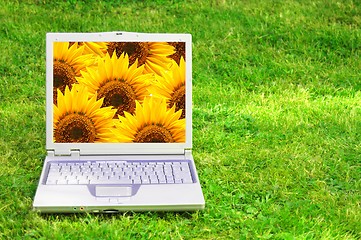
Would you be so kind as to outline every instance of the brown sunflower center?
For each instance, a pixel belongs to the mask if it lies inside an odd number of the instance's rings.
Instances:
[[[99,88],[98,93],[98,99],[103,98],[104,96],[103,107],[112,106],[117,109],[117,114],[124,116],[124,111],[131,113],[133,113],[135,109],[136,103],[135,105],[136,96],[131,86],[126,83],[126,82],[122,80],[118,80],[114,79],[116,80],[106,82],[104,85]]]
[[[175,103],[176,107],[176,111],[181,110],[182,110],[182,113],[181,118],[185,118],[185,87],[186,86],[182,85],[174,91],[171,98],[169,102],[169,107],[172,107]]]
[[[57,102],[57,89],[59,89],[63,94],[66,86],[70,86],[68,87],[71,88],[71,85],[76,82],[75,75],[73,68],[66,63],[66,62],[59,60],[54,60],[53,69],[53,101],[55,105]]]
[[[69,47],[67,48],[69,48],[76,43],[76,42],[69,42]],[[80,46],[84,45],[84,42],[77,42],[78,43],[78,46]]]
[[[175,48],[175,53],[169,56],[171,58],[176,61],[178,65],[180,64],[180,60],[182,56],[183,57],[185,61],[185,42],[169,42],[169,44]]]
[[[65,88],[66,85],[70,86],[72,84],[76,82],[75,75],[73,68],[63,61],[56,60],[54,61],[53,70],[53,86],[56,88]]]
[[[147,42],[110,42],[108,45],[108,52],[111,57],[114,51],[116,51],[117,58],[118,57],[124,53],[128,54],[129,58],[129,64],[132,65],[138,58],[138,67],[144,64],[145,63],[150,52],[149,47]]]
[[[66,116],[59,121],[54,132],[55,142],[66,143],[75,142],[79,143],[83,143],[94,142],[96,137],[96,130],[94,125],[90,119],[86,116],[75,113],[66,115]]]
[[[133,141],[135,142],[142,143],[169,143],[174,142],[174,141],[171,134],[168,130],[163,127],[155,125],[148,125],[138,132]]]

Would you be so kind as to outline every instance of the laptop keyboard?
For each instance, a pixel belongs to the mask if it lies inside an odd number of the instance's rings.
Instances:
[[[193,183],[190,167],[188,161],[155,161],[151,162],[147,161],[94,161],[72,162],[67,162],[53,162],[49,163],[48,176],[46,180],[46,184],[56,185],[95,184],[180,184]]]

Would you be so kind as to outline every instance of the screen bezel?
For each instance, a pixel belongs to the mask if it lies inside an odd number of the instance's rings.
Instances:
[[[85,155],[112,154],[179,154],[184,153],[184,150],[192,148],[192,57],[191,34],[159,34],[141,33],[119,32],[109,32],[107,33],[48,33],[46,36],[46,110],[46,144],[47,150],[54,150],[55,154],[64,155],[68,155],[73,150],[78,150]],[[186,52],[186,78],[185,82],[186,90],[186,141],[183,143],[55,143],[53,140],[53,50],[54,42],[87,42],[85,41],[94,42],[127,42],[185,42]]]

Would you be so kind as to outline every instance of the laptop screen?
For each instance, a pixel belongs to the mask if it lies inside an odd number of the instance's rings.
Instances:
[[[186,60],[185,47],[185,42],[63,42],[53,42],[53,143],[186,143],[185,77],[186,73],[185,64]]]

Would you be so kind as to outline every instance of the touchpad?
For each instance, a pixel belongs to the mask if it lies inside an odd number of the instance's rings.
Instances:
[[[113,197],[111,196],[118,197],[128,197],[132,195],[132,187],[126,186],[95,186],[95,195],[99,197]]]

